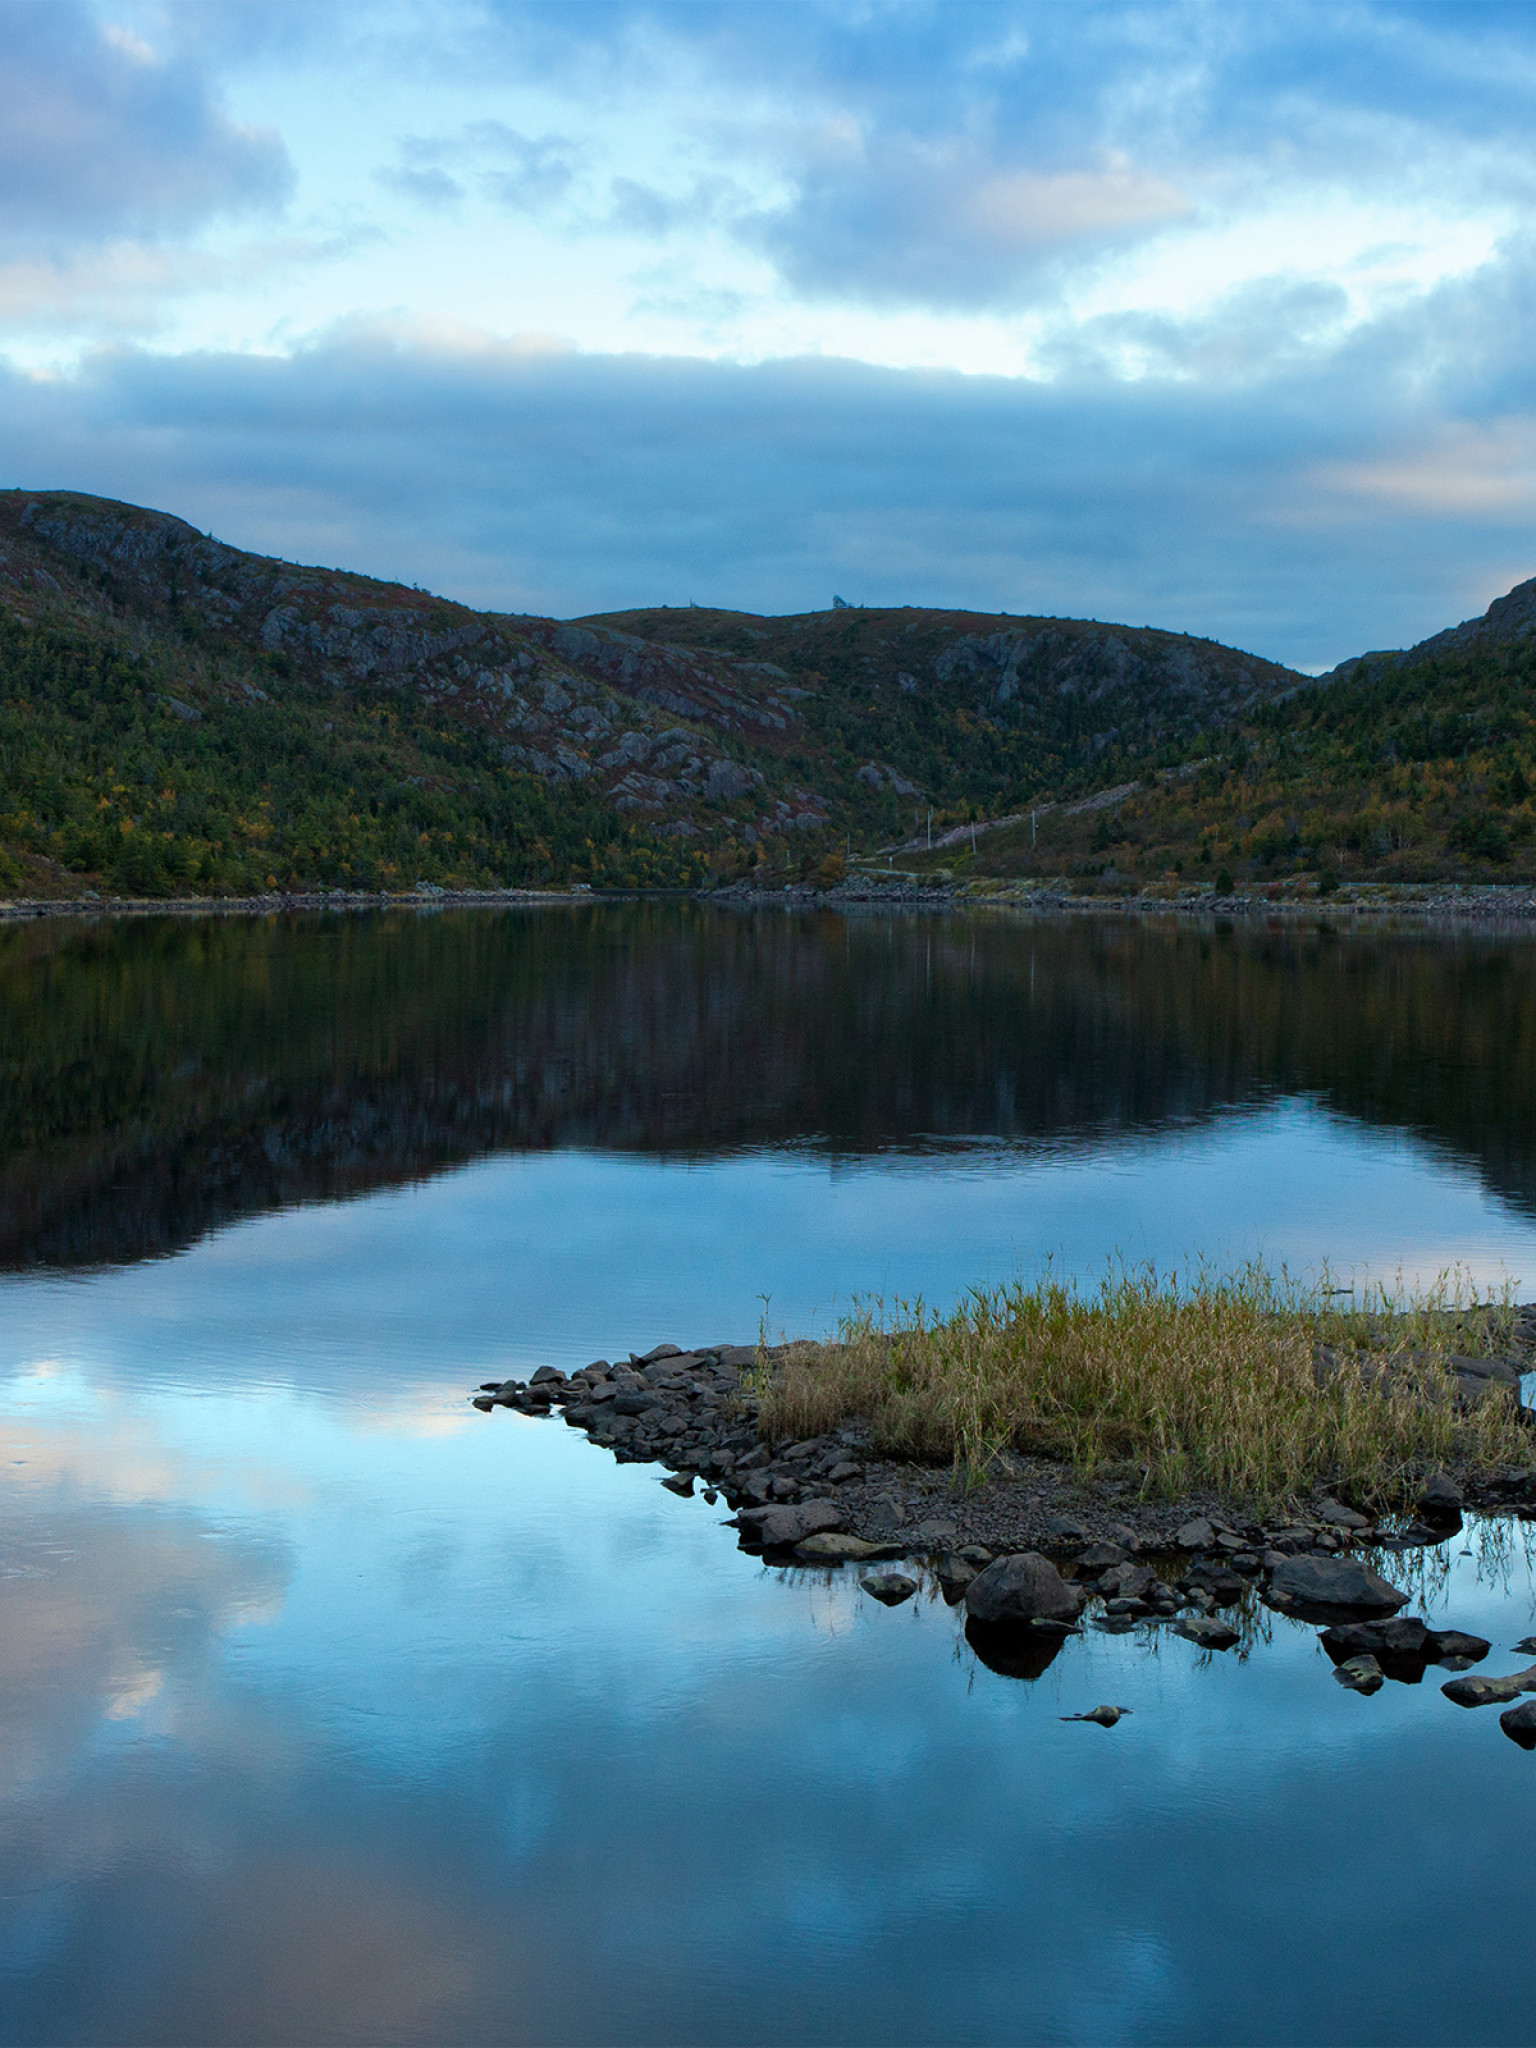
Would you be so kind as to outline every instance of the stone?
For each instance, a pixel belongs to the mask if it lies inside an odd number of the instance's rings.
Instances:
[[[1186,1617],[1173,1624],[1173,1632],[1207,1650],[1224,1651],[1236,1646],[1240,1640],[1239,1632],[1223,1621],[1202,1617]]]
[[[1286,1557],[1273,1574],[1269,1595],[1276,1604],[1295,1603],[1300,1606],[1395,1613],[1410,1597],[1392,1586],[1369,1566],[1356,1559],[1313,1555]]]
[[[765,1548],[791,1548],[818,1532],[842,1530],[845,1515],[831,1502],[826,1500],[811,1500],[794,1505],[767,1506],[741,1510],[737,1518],[739,1525]]]
[[[1457,1677],[1441,1686],[1444,1696],[1461,1706],[1470,1708],[1491,1704],[1507,1704],[1525,1694],[1536,1693],[1536,1665],[1521,1672],[1501,1677]]]
[[[1105,1571],[1099,1581],[1099,1590],[1111,1599],[1126,1598],[1141,1600],[1153,1591],[1159,1584],[1155,1571],[1148,1565],[1126,1562]]]
[[[1500,1714],[1500,1725],[1503,1732],[1525,1750],[1536,1748],[1536,1699],[1528,1699]]]
[[[1000,1557],[980,1572],[965,1589],[964,1598],[968,1614],[974,1621],[989,1625],[1026,1623],[1038,1619],[1072,1621],[1080,1614],[1085,1599],[1080,1589],[1067,1583],[1050,1561],[1034,1551]]]
[[[666,1489],[682,1497],[691,1497],[693,1492],[693,1477],[689,1472],[666,1476],[661,1483]]]
[[[828,1483],[836,1485],[858,1480],[861,1476],[861,1467],[851,1461],[843,1460],[833,1466],[827,1475]]]
[[[1046,1523],[1047,1534],[1066,1547],[1089,1543],[1092,1539],[1091,1532],[1085,1524],[1072,1516],[1052,1516]]]
[[[1457,1630],[1426,1631],[1424,1654],[1428,1662],[1449,1666],[1454,1658],[1457,1669],[1465,1669],[1470,1664],[1482,1661],[1490,1652],[1491,1644],[1488,1640]],[[1528,1639],[1525,1643],[1515,1645],[1516,1649],[1536,1654],[1536,1639]]]
[[[1059,1717],[1064,1722],[1090,1723],[1110,1729],[1133,1711],[1128,1708],[1102,1704],[1087,1712]]]
[[[916,1581],[903,1574],[895,1573],[872,1574],[860,1580],[861,1590],[885,1605],[898,1605],[911,1598],[918,1590]]]
[[[1462,1505],[1462,1491],[1449,1476],[1443,1473],[1434,1473],[1426,1479],[1420,1495],[1419,1510],[1426,1520],[1434,1522],[1452,1521],[1459,1518]]]
[[[1337,1664],[1359,1655],[1378,1657],[1382,1654],[1427,1657],[1428,1630],[1422,1620],[1410,1617],[1395,1617],[1384,1621],[1335,1625],[1325,1630],[1320,1637],[1323,1648]]]
[[[634,1417],[659,1408],[661,1399],[655,1393],[624,1390],[617,1393],[612,1404],[616,1415]]]
[[[865,1562],[902,1554],[901,1546],[869,1541],[845,1533],[826,1531],[809,1536],[795,1546],[797,1555],[809,1561],[830,1563],[846,1561]]]
[[[1517,1642],[1513,1647],[1517,1652],[1536,1655],[1536,1636],[1529,1636]]]
[[[1141,1539],[1138,1532],[1125,1523],[1115,1523],[1110,1526],[1107,1532],[1108,1540],[1133,1555],[1141,1549]]]
[[[562,1371],[550,1365],[544,1365],[536,1369],[530,1378],[529,1386],[563,1384],[567,1376]]]
[[[481,1383],[479,1391],[483,1393],[494,1394],[500,1391],[502,1382],[495,1382],[493,1383]]]
[[[1210,1522],[1203,1518],[1196,1518],[1182,1524],[1175,1534],[1175,1544],[1179,1549],[1190,1552],[1208,1550],[1215,1545],[1215,1532]]]
[[[978,1574],[978,1566],[956,1553],[947,1553],[939,1562],[937,1574],[942,1596],[948,1605],[955,1605],[962,1598],[966,1588]]]
[[[684,1355],[678,1346],[664,1343],[653,1347],[650,1351],[634,1360],[639,1365],[650,1365],[663,1360],[680,1358]]]
[[[1372,1526],[1369,1518],[1333,1499],[1325,1499],[1318,1507],[1318,1519],[1333,1528],[1354,1531],[1364,1530]]]
[[[1096,1574],[1114,1566],[1128,1562],[1128,1555],[1124,1548],[1118,1545],[1099,1543],[1091,1546],[1082,1552],[1076,1561],[1080,1570],[1090,1574]]]
[[[479,1411],[489,1413],[496,1404],[494,1398],[485,1394],[480,1394],[472,1397],[472,1405]]]
[[[1333,1675],[1337,1682],[1348,1689],[1367,1695],[1372,1694],[1381,1689],[1384,1679],[1383,1669],[1372,1654],[1359,1654],[1349,1658],[1335,1668]]]
[[[954,1522],[944,1518],[930,1518],[919,1523],[910,1531],[909,1540],[913,1548],[936,1547],[953,1543],[958,1532]]]

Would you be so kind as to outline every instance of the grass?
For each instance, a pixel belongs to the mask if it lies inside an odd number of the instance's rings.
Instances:
[[[973,1485],[1009,1450],[1051,1457],[1086,1475],[1131,1465],[1146,1494],[1209,1492],[1269,1507],[1325,1483],[1382,1506],[1401,1499],[1426,1468],[1486,1469],[1532,1462],[1532,1435],[1513,1401],[1495,1394],[1470,1409],[1456,1405],[1448,1356],[1504,1355],[1514,1348],[1514,1315],[1508,1299],[1480,1300],[1450,1275],[1420,1294],[1375,1287],[1343,1307],[1325,1275],[1310,1288],[1252,1265],[1235,1275],[1178,1282],[1177,1275],[1115,1269],[1092,1291],[1053,1278],[972,1291],[949,1316],[936,1317],[919,1305],[861,1310],[842,1324],[839,1342],[792,1346],[758,1382],[760,1433],[774,1441],[818,1435],[858,1415],[867,1419],[882,1453],[953,1465]],[[1318,1374],[1319,1345],[1368,1368]]]

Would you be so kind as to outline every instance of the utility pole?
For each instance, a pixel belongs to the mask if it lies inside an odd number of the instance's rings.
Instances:
[[[927,815],[927,845],[929,851],[932,847],[932,808],[929,807]]]

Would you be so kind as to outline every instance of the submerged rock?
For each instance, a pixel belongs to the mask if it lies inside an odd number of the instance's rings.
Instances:
[[[1107,1728],[1115,1726],[1119,1720],[1131,1714],[1132,1709],[1102,1704],[1087,1712],[1061,1716],[1063,1722],[1091,1723]]]
[[[1368,1654],[1359,1654],[1348,1658],[1334,1669],[1333,1676],[1340,1685],[1362,1694],[1372,1694],[1381,1689],[1384,1682],[1384,1673],[1375,1656]]]
[[[1239,1632],[1229,1624],[1218,1619],[1205,1617],[1185,1617],[1174,1624],[1173,1632],[1196,1644],[1199,1648],[1216,1651],[1224,1651],[1237,1645],[1240,1640]]]
[[[902,1546],[868,1541],[844,1533],[825,1531],[810,1535],[796,1546],[797,1555],[809,1561],[830,1563],[847,1561],[860,1562],[904,1554]]]
[[[1026,1552],[999,1558],[982,1570],[965,1589],[964,1598],[968,1614],[983,1625],[1020,1624],[1038,1619],[1075,1621],[1084,1603],[1083,1591],[1064,1580],[1054,1565],[1037,1552]]]

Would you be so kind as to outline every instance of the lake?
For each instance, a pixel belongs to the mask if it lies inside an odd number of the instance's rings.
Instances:
[[[467,1409],[478,1381],[647,1348],[831,1330],[858,1299],[952,1301],[967,1287],[1043,1266],[1094,1278],[1107,1263],[1331,1265],[1337,1284],[1445,1271],[1536,1298],[1536,944],[1520,936],[1115,921],[726,911],[657,901],[538,909],[8,926],[0,931],[0,2031],[3,2042],[1527,2042],[1533,2025],[1530,1960],[1502,1887],[1523,1866],[1536,1810],[1536,1760],[1428,1681],[1362,1698],[1335,1686],[1313,1630],[1263,1611],[1241,1650],[1215,1658],[1156,1630],[1074,1639],[1032,1684],[990,1671],[936,1592],[886,1611],[846,1573],[775,1569],[738,1550],[723,1505],[676,1497],[555,1422]],[[1536,1611],[1526,1525],[1474,1524],[1423,1562],[1422,1614],[1491,1637],[1490,1672],[1515,1669]],[[1060,1720],[1103,1700],[1134,1709],[1113,1731]]]

